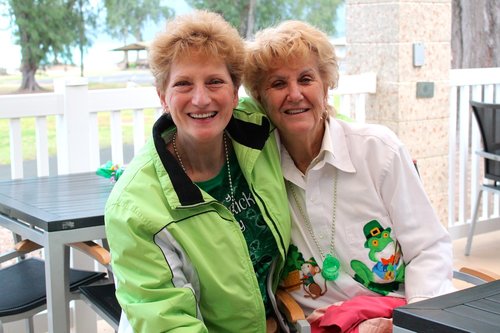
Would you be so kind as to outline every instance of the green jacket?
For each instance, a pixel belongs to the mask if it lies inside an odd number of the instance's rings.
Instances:
[[[117,285],[117,297],[127,318],[122,317],[119,332],[169,332],[265,332],[265,310],[245,240],[237,222],[225,207],[190,181],[172,154],[168,152],[163,137],[170,139],[175,129],[172,119],[165,113],[154,125],[152,138],[127,167],[112,191],[105,210],[106,231],[112,255],[112,265]],[[278,150],[270,123],[251,101],[242,99],[227,128],[240,166],[264,218],[273,234],[280,252],[276,268],[281,271],[290,239],[290,220],[287,199],[280,166]],[[273,290],[278,285],[277,273],[273,278]]]

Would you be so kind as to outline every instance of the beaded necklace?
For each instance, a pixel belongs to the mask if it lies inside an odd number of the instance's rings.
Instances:
[[[340,262],[338,258],[334,256],[335,252],[335,232],[336,216],[337,194],[337,172],[336,169],[333,178],[333,203],[331,227],[330,244],[330,252],[325,255],[323,249],[320,245],[318,240],[314,232],[312,225],[307,216],[307,215],[300,204],[293,184],[288,181],[287,186],[292,194],[297,207],[309,233],[320,253],[323,260],[323,264],[321,270],[321,274],[325,280],[329,280],[332,281],[338,278],[340,270]]]
[[[227,168],[228,177],[230,190],[230,207],[235,203],[234,192],[233,184],[232,179],[229,158],[229,153],[226,140],[226,135],[224,132],[223,136],[223,140],[225,155],[225,160]],[[176,156],[179,162],[181,167],[186,174],[187,174],[187,172],[177,148],[176,141],[177,133],[176,131],[172,139],[172,145]]]

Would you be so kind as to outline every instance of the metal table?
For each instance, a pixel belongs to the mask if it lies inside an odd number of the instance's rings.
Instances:
[[[69,309],[69,302],[70,298],[68,278],[69,262],[69,252],[68,243],[105,238],[104,221],[104,207],[109,194],[113,186],[110,180],[99,176],[94,173],[77,174],[4,181],[0,182],[0,225],[23,237],[28,238],[44,246],[47,297],[48,327],[50,333],[70,332]]]
[[[500,332],[500,280],[462,290],[423,301],[410,304],[395,309],[393,315],[394,332],[436,332],[443,333],[466,332],[487,333]]]

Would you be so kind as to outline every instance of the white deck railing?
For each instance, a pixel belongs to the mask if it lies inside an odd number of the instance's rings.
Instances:
[[[53,93],[8,95],[0,96],[0,119],[7,119],[10,123],[10,179],[24,178],[23,140],[21,120],[28,118],[35,118],[37,176],[49,176],[49,139],[48,116],[56,116],[55,130],[57,153],[57,173],[62,174],[96,170],[104,161],[100,161],[100,149],[104,146],[111,146],[111,160],[115,163],[122,164],[130,162],[124,158],[123,122],[122,117],[123,112],[132,110],[133,151],[137,152],[145,142],[145,127],[149,130],[152,122],[145,124],[145,111],[153,109],[155,120],[161,113],[161,106],[154,87],[141,87],[118,89],[89,90],[85,78],[55,80]],[[364,122],[365,95],[376,91],[376,74],[365,74],[341,77],[338,90],[332,91],[330,97],[332,101],[338,96],[337,102],[340,106],[340,110],[346,115]],[[110,138],[105,143],[100,137],[99,130],[102,126],[98,121],[104,117],[109,119]],[[348,105],[353,105],[353,112],[348,109]]]
[[[482,180],[483,171],[482,162],[475,153],[482,145],[479,130],[475,119],[472,114],[469,104],[471,100],[493,103],[500,103],[500,68],[484,68],[480,69],[466,69],[452,70],[450,76],[450,87],[451,91],[450,98],[449,147],[449,217],[448,226],[453,238],[465,236],[472,216],[472,208]],[[482,199],[482,207],[480,211],[479,222],[476,228],[476,233],[486,232],[500,228],[499,210],[500,196],[485,192]]]
[[[100,152],[98,114],[102,113],[109,117],[110,130],[111,134],[109,140],[103,144],[112,148],[112,160],[116,163],[123,164],[123,139],[121,114],[125,110],[133,110],[133,142],[135,152],[143,145],[145,140],[144,129],[144,109],[159,109],[160,105],[156,92],[154,88],[138,88],[95,90],[89,90],[86,79],[79,78],[70,80],[57,80],[54,85],[55,93],[33,94],[24,94],[0,96],[0,119],[7,118],[10,123],[10,167],[12,179],[23,178],[24,174],[23,141],[21,125],[21,120],[29,118],[35,118],[37,176],[49,176],[49,135],[47,125],[49,116],[56,116],[55,130],[57,155],[57,173],[63,174],[95,170],[101,164],[100,157]]]

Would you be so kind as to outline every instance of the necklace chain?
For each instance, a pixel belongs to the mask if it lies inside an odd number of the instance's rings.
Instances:
[[[187,174],[187,172],[182,160],[179,153],[177,149],[176,142],[177,132],[175,132],[173,137],[172,139],[172,143],[175,154],[179,162],[181,167],[186,174]]]
[[[223,142],[225,154],[225,160],[227,168],[227,172],[228,176],[230,192],[230,207],[234,204],[235,200],[233,183],[232,180],[230,164],[229,157],[229,151],[227,145],[226,135],[224,132],[223,137]],[[176,156],[183,171],[187,174],[187,172],[177,148],[176,142],[177,132],[175,132],[173,137],[172,140],[172,145]]]
[[[301,216],[305,222],[307,229],[309,233],[320,253],[323,259],[326,259],[326,255],[321,247],[317,238],[315,234],[311,223],[304,210],[300,204],[297,195],[295,191],[294,186],[289,180],[287,183],[290,190],[294,199],[294,201],[299,211]],[[330,246],[330,251],[333,256],[335,252],[335,232],[336,216],[337,194],[337,173],[335,169],[335,173],[333,177],[333,203],[332,214]]]

